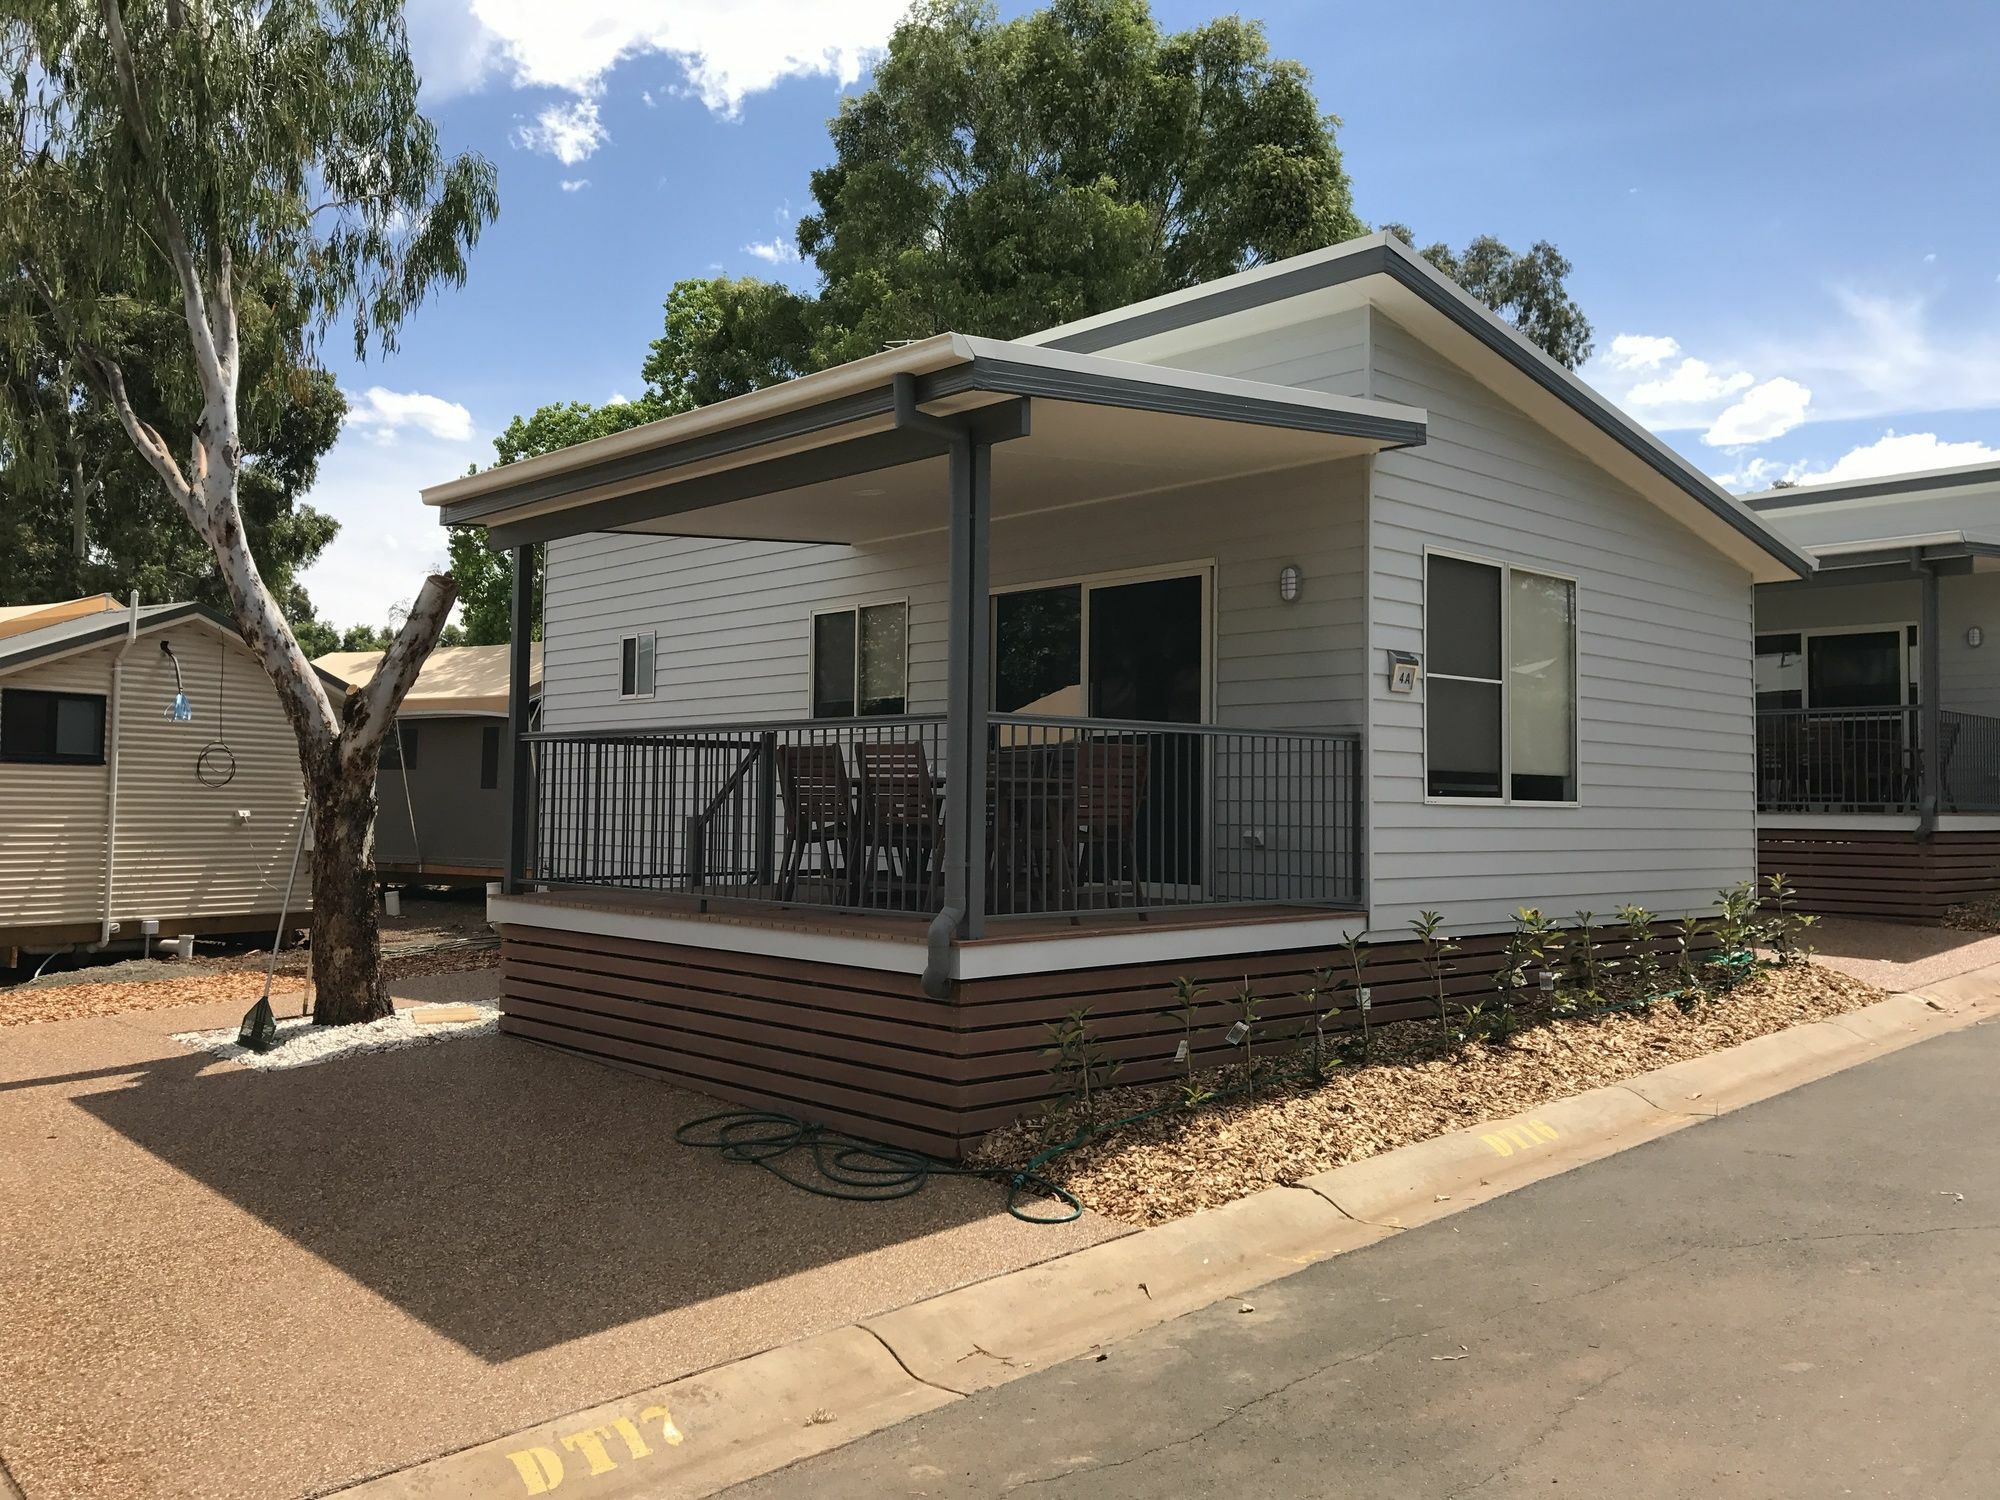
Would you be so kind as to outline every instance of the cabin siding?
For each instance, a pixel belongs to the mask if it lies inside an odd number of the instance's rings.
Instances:
[[[1399,929],[1422,909],[1437,909],[1453,927],[1476,930],[1502,924],[1524,903],[1562,915],[1584,908],[1604,914],[1629,901],[1669,914],[1710,907],[1715,891],[1756,872],[1751,582],[1746,573],[1377,311],[1372,320],[1373,395],[1429,410],[1429,442],[1378,456],[1370,517],[1373,645],[1424,652],[1423,581],[1427,546],[1562,575],[1576,580],[1579,740],[1579,805],[1561,808],[1428,802],[1424,782],[1423,694],[1391,695],[1382,672],[1370,677],[1372,919],[1378,928]]]
[[[242,644],[205,626],[190,623],[143,633],[126,657],[119,741],[119,808],[111,912],[124,938],[136,937],[140,920],[153,917],[170,936],[178,919],[196,919],[207,930],[225,930],[229,918],[265,916],[279,911],[299,829],[304,794],[295,740],[263,670]],[[109,766],[52,766],[0,764],[0,932],[98,922],[104,913]],[[0,693],[19,687],[109,694],[121,640],[0,677]],[[205,786],[195,773],[198,755],[219,740],[235,755],[235,775],[224,787]],[[160,651],[161,640],[171,643],[196,713],[193,723],[173,724],[163,714],[174,690],[173,668]],[[309,885],[304,865],[290,905],[296,913],[310,909]]]
[[[413,716],[397,722],[406,749],[415,737],[414,770],[384,764],[378,774],[374,859],[378,867],[421,867],[459,874],[501,873],[506,854],[508,801],[505,785],[505,719],[493,716]],[[501,735],[500,785],[481,788],[482,737],[489,727]]]
[[[545,597],[546,676],[542,727],[554,732],[662,724],[795,719],[810,714],[810,617],[819,610],[897,599],[909,601],[909,707],[915,713],[944,708],[947,595],[944,534],[931,534],[857,547],[599,535],[551,543]],[[995,521],[990,571],[995,590],[1113,572],[1188,568],[1213,572],[1213,708],[1219,721],[1246,727],[1348,727],[1358,725],[1364,700],[1366,464],[1351,460]],[[656,634],[656,690],[652,700],[619,700],[619,640],[634,630]],[[1302,569],[1302,597],[1289,605],[1278,600],[1277,575],[1287,562]]]

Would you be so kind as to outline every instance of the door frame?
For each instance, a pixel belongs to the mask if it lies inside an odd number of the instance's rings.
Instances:
[[[997,624],[992,618],[997,600],[1003,595],[1079,585],[1084,594],[1080,607],[1079,686],[1086,708],[1089,704],[1090,614],[1087,595],[1093,588],[1188,577],[1199,578],[1201,589],[1201,611],[1200,716],[1196,723],[1213,723],[1217,625],[1215,601],[1215,559],[1209,558],[1164,565],[1080,573],[1015,584],[989,586],[989,683],[996,683],[999,646]]]

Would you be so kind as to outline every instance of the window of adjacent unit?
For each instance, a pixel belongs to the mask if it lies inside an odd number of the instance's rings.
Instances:
[[[620,697],[626,699],[643,699],[653,697],[655,689],[655,634],[650,632],[625,635],[621,640]]]
[[[1425,618],[1425,742],[1427,795],[1433,798],[1548,803],[1577,801],[1577,735],[1575,585],[1569,580],[1514,567],[1433,553],[1426,557]]]
[[[1886,624],[1878,626],[1845,626],[1759,634],[1756,638],[1756,700],[1759,710],[1844,709],[1896,707],[1918,703],[1919,664],[1914,625]]]
[[[484,726],[481,731],[480,790],[493,790],[498,788],[501,744],[501,729],[497,726]]]
[[[0,761],[26,763],[100,765],[105,762],[106,699],[101,695],[80,694],[9,688],[0,694]]]
[[[417,769],[419,723],[393,719],[384,736],[378,763],[380,769],[404,771]]]
[[[907,604],[899,601],[815,614],[812,618],[811,653],[812,691],[811,713],[814,718],[899,715],[907,710]]]

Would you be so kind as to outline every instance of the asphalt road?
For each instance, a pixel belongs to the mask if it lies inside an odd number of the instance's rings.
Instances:
[[[1178,1497],[1619,1497],[1961,1497],[1992,1500],[2000,1485],[2000,1022],[1950,1034],[1323,1264],[1110,1348],[1105,1358],[1060,1365],[728,1492],[733,1500],[761,1497]]]

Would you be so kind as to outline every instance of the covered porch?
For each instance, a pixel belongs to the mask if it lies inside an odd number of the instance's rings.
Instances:
[[[1820,570],[1808,580],[1760,587],[1757,597],[1757,763],[1761,869],[1789,876],[1806,906],[1825,912],[1935,922],[1950,906],[2000,892],[2000,659],[1986,649],[1987,607],[2000,597],[2000,546],[1955,532],[1815,546]]]
[[[808,697],[725,722],[702,716],[664,669],[672,640],[628,637],[620,699],[646,699],[645,723],[565,725],[556,665],[542,730],[515,725],[508,894],[584,889],[660,898],[662,909],[806,923],[826,914],[864,915],[880,930],[920,928],[934,958],[926,983],[947,992],[950,948],[1023,923],[1022,931],[1257,908],[1354,912],[1364,904],[1364,796],[1359,704],[1245,702],[1232,714],[1217,687],[1217,578],[1211,548],[1229,507],[1284,486],[1322,498],[1302,513],[1347,538],[1360,567],[1367,454],[1423,439],[1423,413],[1385,403],[949,335],[428,492],[448,523],[484,523],[526,579],[534,547],[596,531],[815,544],[907,554],[941,583],[942,622],[895,602],[818,610],[792,649],[811,675]],[[994,526],[1064,536],[1087,513],[1105,568],[1023,583],[994,574]],[[1365,631],[1329,638],[1285,610],[1301,591],[1330,585],[1287,564],[1264,580],[1267,654],[1323,652],[1361,674]],[[1188,561],[1163,565],[1159,534],[1186,529]],[[782,599],[786,581],[777,569],[745,585]],[[529,634],[525,588],[514,637]]]

